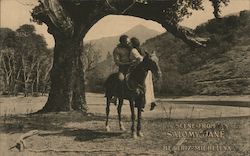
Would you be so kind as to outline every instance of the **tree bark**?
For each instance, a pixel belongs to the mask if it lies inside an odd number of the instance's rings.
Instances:
[[[82,38],[70,37],[54,36],[55,40],[54,58],[53,65],[51,73],[51,88],[47,102],[42,110],[42,111],[49,112],[65,111],[74,110],[80,110],[85,112],[87,109],[86,104],[85,93],[84,78],[84,74],[82,68],[83,66],[80,58],[83,46]]]
[[[36,92],[38,95],[39,91],[40,77],[40,70],[41,72],[40,66],[40,62],[37,63],[36,74]]]

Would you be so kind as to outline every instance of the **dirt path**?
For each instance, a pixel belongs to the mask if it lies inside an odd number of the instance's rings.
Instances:
[[[126,130],[125,132],[120,131],[117,122],[116,108],[113,104],[111,107],[111,118],[110,122],[111,132],[105,132],[105,108],[103,95],[99,94],[87,94],[90,114],[87,116],[77,112],[54,113],[31,115],[16,115],[19,114],[24,114],[35,111],[43,107],[47,97],[27,98],[18,97],[8,98],[0,98],[1,113],[0,122],[0,147],[1,155],[25,155],[23,156],[36,155],[40,156],[49,155],[56,156],[61,155],[65,156],[86,155],[152,155],[201,156],[217,155],[222,156],[227,155],[232,156],[249,154],[248,148],[249,142],[248,133],[250,125],[249,108],[243,107],[215,106],[184,104],[174,104],[170,102],[160,102],[155,111],[148,111],[148,107],[143,114],[143,127],[144,137],[136,139],[131,138],[130,130],[130,116],[129,107],[126,101],[123,110],[123,119]],[[209,130],[218,131],[222,128],[225,134],[224,138],[190,137],[183,140],[183,137],[173,136],[169,135],[175,132],[195,131],[198,130],[204,132]],[[32,130],[37,130],[41,133],[26,140],[27,148],[33,151],[25,151],[20,153],[16,150],[10,151],[8,149],[16,140],[21,135]],[[173,151],[167,148],[180,143],[183,147],[194,146],[203,146],[207,148],[211,145],[216,145],[215,150],[200,150],[194,149],[181,151],[177,150]],[[199,125],[203,124],[216,126],[212,129],[207,127],[200,128],[183,128],[182,126],[187,124],[192,125]],[[37,153],[33,150],[49,150]],[[224,146],[231,148],[223,150]],[[192,98],[186,97],[187,100]],[[7,112],[4,117],[4,112]],[[242,98],[247,99],[247,97]]]
[[[168,117],[177,119],[190,118],[198,118],[221,117],[244,116],[250,116],[250,107],[235,107],[236,105],[244,103],[246,105],[250,105],[250,96],[190,96],[192,97],[168,98],[161,98],[158,103],[158,107],[153,111],[149,111],[149,106],[146,107],[143,116],[150,118],[159,118]],[[35,112],[43,107],[48,97],[26,97],[28,98],[20,97],[13,97],[9,98],[5,97],[0,97],[0,116],[8,115],[21,114],[28,114],[32,112]],[[105,115],[105,100],[103,94],[87,93],[87,100],[90,113]],[[122,115],[129,116],[130,114],[129,106],[126,100],[122,111]],[[111,115],[116,115],[116,106],[111,105]],[[220,106],[212,105],[210,104],[227,105],[233,105],[234,107],[230,106]]]

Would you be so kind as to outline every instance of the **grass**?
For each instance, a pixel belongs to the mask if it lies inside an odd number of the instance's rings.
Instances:
[[[38,97],[34,98],[0,98],[2,111],[0,118],[0,150],[3,155],[56,155],[143,155],[178,155],[182,156],[191,155],[195,156],[226,155],[232,156],[243,155],[248,155],[249,139],[250,116],[243,117],[239,117],[244,109],[248,108],[216,106],[202,106],[196,105],[174,104],[170,102],[161,102],[154,112],[149,112],[146,108],[143,117],[142,126],[144,137],[136,139],[131,139],[130,126],[130,117],[129,108],[126,103],[123,108],[123,117],[124,125],[127,130],[123,132],[119,130],[115,106],[111,105],[111,113],[110,122],[111,132],[105,132],[105,107],[102,95],[91,94],[87,94],[90,111],[88,115],[73,111],[69,112],[38,114],[30,114],[43,106],[47,99]],[[202,123],[217,124],[217,128],[224,127],[225,131],[225,138],[186,138],[182,145],[227,145],[232,147],[233,151],[175,151],[174,153],[165,149],[166,146],[172,146],[180,142],[180,138],[169,136],[168,132],[188,131],[192,131],[197,129],[185,129],[175,126],[183,124],[200,124]],[[66,153],[49,151],[42,153],[37,153],[26,151],[20,153],[16,150],[8,151],[8,148],[13,145],[18,137],[23,134],[31,130],[39,130],[40,134],[28,138],[26,142],[28,149],[37,150],[45,149],[70,150],[72,151]],[[93,151],[83,153],[75,152],[71,152],[80,150]],[[200,130],[206,131],[214,129],[205,128]],[[236,113],[237,117],[228,117]],[[12,107],[4,107],[4,105],[10,106]],[[190,96],[186,98],[190,100]]]
[[[119,131],[118,124],[115,116],[111,116],[111,132],[105,132],[104,120],[105,116],[90,115],[86,116],[77,112],[70,112],[66,113],[51,113],[47,114],[25,115],[8,116],[5,120],[5,123],[1,122],[1,133],[7,141],[10,146],[19,135],[32,130],[38,130],[46,133],[27,139],[27,145],[29,149],[41,149],[48,148],[70,150],[76,150],[83,149],[87,150],[96,149],[119,149],[119,154],[132,154],[164,155],[169,153],[171,151],[165,151],[163,146],[175,145],[180,138],[170,137],[166,132],[173,131],[177,131],[192,130],[188,129],[176,128],[175,125],[187,124],[214,123],[218,125],[226,125],[225,138],[187,138],[183,145],[198,145],[203,144],[207,145],[214,144],[231,146],[234,151],[212,151],[206,152],[198,151],[177,151],[176,154],[181,155],[230,155],[234,156],[239,155],[246,155],[250,153],[245,149],[244,145],[249,143],[247,136],[250,123],[249,117],[229,118],[199,119],[172,119],[166,118],[150,119],[148,118],[143,120],[143,130],[145,137],[137,139],[132,139],[129,131],[130,123],[130,119],[125,116],[125,126],[128,130],[124,132]],[[18,154],[18,151],[11,151],[10,154]],[[93,155],[97,155],[102,153],[94,152]],[[112,152],[108,154],[118,154],[116,153]],[[50,155],[51,153],[47,152],[46,154]],[[56,155],[60,155],[55,153],[51,152]]]

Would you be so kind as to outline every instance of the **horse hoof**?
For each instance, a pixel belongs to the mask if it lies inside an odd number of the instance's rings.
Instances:
[[[109,132],[110,132],[110,127],[108,126],[106,126],[106,131]]]
[[[138,138],[136,133],[134,132],[133,131],[132,136],[135,140],[136,139]]]
[[[144,135],[142,132],[138,132],[137,134],[139,137],[143,137]]]
[[[121,132],[122,131],[126,131],[125,127],[122,125],[120,127]]]

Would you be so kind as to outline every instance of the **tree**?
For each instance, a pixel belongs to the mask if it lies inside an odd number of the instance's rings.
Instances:
[[[1,31],[1,37],[0,56],[0,69],[2,73],[3,94],[8,94],[8,95],[12,94],[16,92],[15,88],[16,82],[20,75],[20,66],[18,66],[18,58],[15,52],[15,48],[13,48],[17,45],[16,40],[17,42],[17,37],[15,32],[9,29],[2,28]]]
[[[32,25],[28,25],[26,24],[19,27],[16,32],[3,29],[1,29],[1,34],[3,34],[3,38],[1,38],[0,57],[0,68],[2,73],[3,88],[5,93],[17,95],[18,91],[18,87],[24,90],[24,95],[27,96],[31,92],[32,94],[39,91],[40,78],[42,77],[41,73],[45,65],[43,62],[50,59],[47,47],[45,40],[42,36],[35,33],[35,27]]]
[[[208,40],[204,38],[198,38],[191,29],[185,29],[177,24],[186,16],[190,16],[191,14],[190,10],[203,10],[202,0],[167,0],[163,1],[153,0],[84,0],[39,0],[40,4],[34,8],[32,14],[34,21],[41,23],[45,23],[48,27],[48,32],[54,36],[55,42],[53,67],[51,73],[51,89],[48,100],[42,111],[67,111],[73,109],[86,111],[86,107],[83,66],[81,60],[81,54],[83,47],[83,38],[91,27],[99,20],[105,16],[110,14],[119,15],[126,15],[139,17],[150,20],[153,20],[161,24],[171,33],[178,37],[191,46],[204,46]],[[227,0],[211,0],[212,3],[215,9],[215,15],[219,14],[221,2],[226,4]]]
[[[82,59],[81,59],[84,65],[84,72],[88,72],[94,69],[99,61],[100,61],[100,57],[101,57],[100,51],[94,48],[94,44],[90,43],[86,43],[85,45],[84,43],[84,47],[82,53]]]
[[[11,86],[13,82],[14,68],[13,62],[14,58],[14,50],[9,48],[7,50],[7,48],[5,49],[1,49],[0,58],[0,63],[2,68],[3,74],[3,92],[8,94],[9,96],[13,90],[12,90]]]
[[[115,72],[117,67],[114,62],[113,57],[114,56],[109,53],[111,52],[108,52],[108,53],[105,60],[98,62],[94,68],[92,68],[86,72],[86,90],[92,92],[103,92],[104,90],[104,83],[106,79],[111,73]]]
[[[18,41],[19,43],[16,49],[21,61],[22,73],[23,78],[22,78],[24,86],[24,95],[28,97],[28,92],[31,91],[32,96],[34,92],[34,87],[37,92],[39,88],[41,69],[40,71],[42,61],[43,61],[46,56],[47,49],[47,45],[43,36],[39,35],[35,33],[35,27],[32,25],[28,25],[26,24],[21,26],[17,29]]]
[[[109,52],[108,52],[106,57],[106,61],[109,63],[108,67],[110,72],[110,74],[114,72],[116,67],[113,57],[113,55]]]

